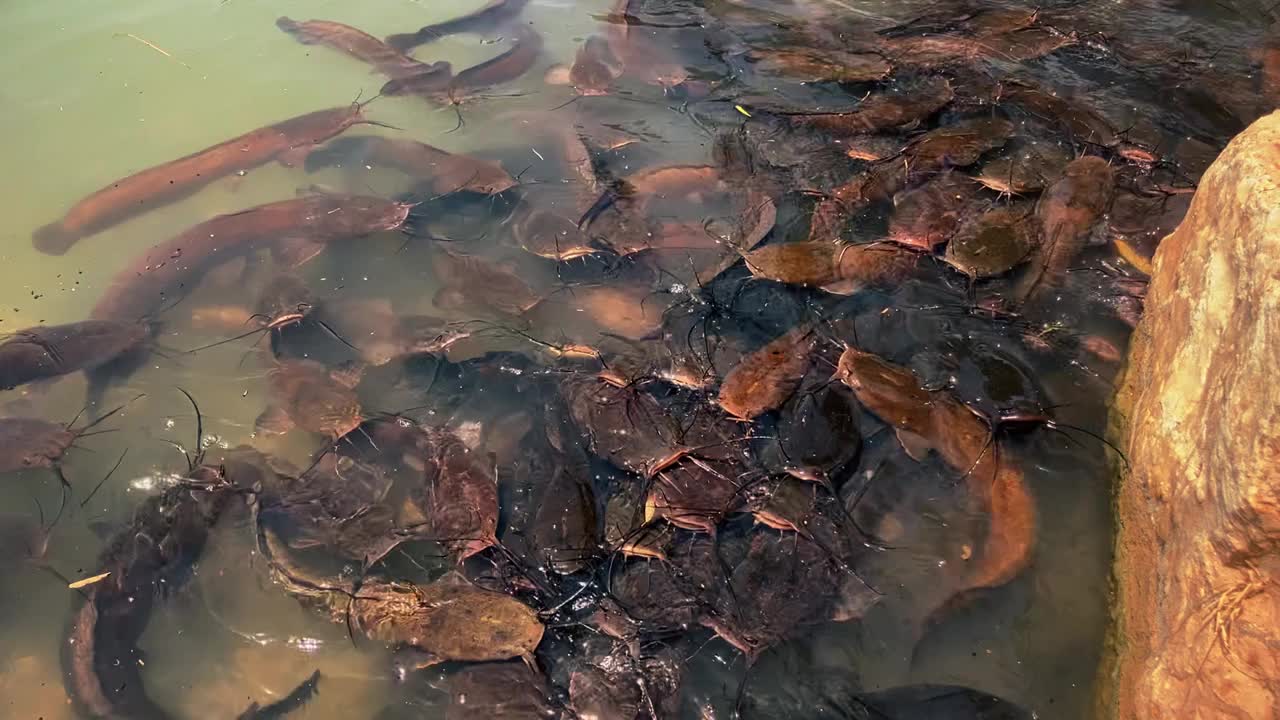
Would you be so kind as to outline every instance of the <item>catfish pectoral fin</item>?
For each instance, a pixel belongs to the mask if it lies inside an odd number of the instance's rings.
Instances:
[[[931,446],[927,439],[920,435],[901,429],[896,431],[897,437],[905,452],[913,459],[917,461],[923,461],[927,456]]]
[[[46,225],[36,230],[32,235],[33,245],[39,252],[50,255],[64,255],[80,238],[81,234],[66,230],[61,222],[54,222]]]
[[[264,434],[277,435],[286,433],[294,428],[294,421],[284,409],[279,407],[269,407],[260,414],[254,423],[256,431]]]

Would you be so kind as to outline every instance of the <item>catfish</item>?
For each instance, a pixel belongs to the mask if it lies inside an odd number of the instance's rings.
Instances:
[[[1027,271],[1015,289],[1015,295],[1022,303],[1042,295],[1058,283],[1084,246],[1094,227],[1110,205],[1113,196],[1115,179],[1110,165],[1101,157],[1087,156],[1074,161],[1067,166],[1061,179],[1046,190],[1038,202],[1035,212],[1039,226],[1040,242]]]
[[[556,716],[556,711],[546,678],[538,671],[523,663],[490,663],[463,668],[450,675],[447,680],[450,701],[444,712],[444,720],[545,720]]]
[[[477,256],[453,252],[442,247],[437,248],[433,270],[442,284],[435,301],[438,307],[465,311],[473,315],[481,313],[497,318],[507,318],[521,315],[542,300],[524,280],[510,270]]]
[[[890,285],[907,278],[918,262],[920,254],[891,243],[839,244],[817,240],[768,245],[746,254],[743,259],[753,276],[784,283],[815,287],[834,294],[850,295],[866,287]]]
[[[402,52],[407,52],[417,46],[435,41],[450,34],[463,33],[485,34],[491,32],[512,21],[522,12],[529,0],[488,0],[485,5],[466,15],[423,27],[413,33],[391,35],[385,38],[385,43]]]
[[[262,493],[260,513],[287,532],[290,547],[299,549],[324,547],[339,557],[360,562],[368,568],[406,539],[397,526],[394,509],[385,502],[392,486],[391,477],[377,464],[363,461],[348,454],[351,443],[339,443],[336,452],[326,447],[307,471],[297,478],[282,477],[281,487]]]
[[[913,82],[897,84],[889,90],[870,95],[849,112],[800,114],[793,117],[793,122],[799,126],[816,128],[837,137],[853,136],[911,124],[928,118],[950,103],[955,95],[947,79],[937,76],[927,76]]]
[[[189,228],[178,235],[143,252],[116,275],[90,314],[93,319],[136,321],[140,318],[153,317],[162,307],[178,298],[208,270],[238,255],[245,255],[259,248],[271,248],[295,265],[317,254],[325,242],[352,238],[403,228],[414,205],[364,196],[323,194],[270,203],[239,212],[218,216]]]
[[[968,218],[961,225],[946,249],[944,261],[971,278],[980,279],[1002,275],[1023,262],[1036,247],[1038,236],[1035,220],[1030,203],[1022,202],[996,208],[977,216]]]
[[[496,537],[499,511],[497,481],[491,468],[455,434],[448,430],[422,428],[422,436],[427,442],[418,449],[423,466],[421,483],[411,491],[403,510],[400,524],[421,537],[437,541],[453,554],[458,562],[499,543]]]
[[[506,595],[484,590],[459,580],[441,579],[423,586],[371,577],[360,583],[311,573],[292,558],[281,540],[267,525],[258,523],[258,548],[268,563],[273,577],[288,593],[326,613],[335,623],[347,623],[354,631],[397,648],[407,668],[417,669],[445,662],[479,662],[531,657],[543,637],[544,627],[533,609]]]
[[[326,45],[372,66],[379,72],[391,78],[407,77],[441,70],[440,64],[428,65],[415,60],[380,40],[356,28],[340,23],[315,19],[301,22],[282,16],[276,20],[277,27],[305,45],[318,44]]]
[[[176,160],[146,169],[115,181],[79,201],[58,221],[38,229],[32,237],[37,249],[47,254],[63,255],[82,238],[95,234],[137,215],[188,196],[215,180],[262,165],[275,158],[288,165],[316,146],[358,124],[378,124],[363,117],[363,110],[371,100],[364,103],[313,112],[258,129]]]
[[[600,540],[597,502],[589,474],[590,468],[585,453],[576,448],[569,448],[562,453],[552,478],[542,488],[533,522],[531,538],[546,568],[560,574],[571,574],[584,568],[599,549]]]
[[[946,391],[927,391],[913,372],[874,355],[851,347],[845,350],[839,361],[836,377],[851,388],[864,407],[894,429],[905,451],[919,461],[933,448],[951,469],[960,473],[973,501],[988,515],[988,526],[982,548],[966,574],[965,585],[959,593],[1003,585],[1018,575],[1030,561],[1036,542],[1036,507],[1021,470],[994,447],[993,429],[967,405]]]
[[[856,53],[843,51],[802,47],[752,49],[746,56],[755,71],[769,75],[782,76],[801,82],[834,82],[849,83],[879,81],[888,76],[892,70],[892,65],[881,55],[874,53]]]
[[[341,137],[309,155],[305,164],[306,171],[310,173],[324,167],[346,164],[352,166],[367,167],[387,166],[398,170],[423,183],[434,195],[446,195],[457,192],[468,192],[486,195],[497,195],[515,187],[517,183],[499,164],[445,151],[427,144],[408,139],[392,139],[379,136]]]
[[[812,326],[802,325],[780,336],[756,351],[745,356],[725,377],[720,389],[718,401],[721,407],[733,417],[750,420],[776,409],[786,402],[800,385],[809,367],[816,343]]]
[[[913,189],[895,195],[893,199],[894,209],[890,221],[888,239],[907,246],[930,252],[936,247],[947,242],[960,226],[962,221],[979,203],[975,196],[978,189],[968,178],[955,172],[945,171],[937,177]]]
[[[58,377],[82,370],[89,370],[110,362],[119,356],[137,350],[147,343],[153,333],[149,323],[112,320],[89,320],[57,326],[37,326],[17,331],[0,344],[0,389],[10,389],[35,381]]]
[[[754,664],[764,652],[787,639],[804,626],[825,621],[828,609],[833,600],[837,577],[837,570],[828,560],[825,552],[814,543],[802,537],[785,541],[766,533],[753,535],[747,556],[733,571],[730,581],[731,591],[722,592],[715,611],[704,615],[701,622],[745,655],[748,666]]]
[[[160,600],[180,591],[188,582],[213,528],[238,493],[217,469],[202,465],[189,474],[189,480],[143,501],[128,524],[110,540],[93,567],[108,576],[74,594],[69,621],[60,645],[65,687],[72,704],[82,716],[96,718],[128,718],[140,720],[165,720],[171,716],[147,696],[142,673],[145,664],[139,643]]]
[[[295,427],[336,440],[360,425],[362,419],[360,402],[354,391],[351,379],[312,360],[285,360],[270,371],[268,378],[269,395],[268,406],[255,422],[256,430],[270,434],[284,434]]]
[[[513,81],[524,75],[534,64],[541,53],[543,42],[542,36],[530,27],[521,25],[514,29],[512,45],[498,56],[465,69],[450,77],[438,78],[436,73],[413,75],[391,80],[382,86],[381,93],[394,96],[416,94],[434,101],[455,104],[476,91],[495,85]]]
[[[839,236],[846,221],[873,203],[887,200],[908,187],[944,169],[972,165],[986,153],[1004,145],[1014,133],[1014,123],[998,117],[978,117],[964,120],[932,130],[912,140],[898,157],[880,162],[835,189],[814,208],[810,226],[810,241],[831,240]]]

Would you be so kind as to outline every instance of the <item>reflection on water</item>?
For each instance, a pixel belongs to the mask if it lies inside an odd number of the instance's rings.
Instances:
[[[529,718],[570,707],[585,717],[825,717],[911,716],[944,702],[903,686],[962,686],[998,696],[1042,717],[1081,717],[1088,703],[1105,623],[1109,528],[1105,449],[1095,441],[1121,350],[1141,306],[1145,260],[1185,211],[1195,180],[1228,139],[1275,102],[1277,50],[1261,41],[1266,11],[1220,3],[1041,3],[1038,14],[1003,3],[667,0],[252,3],[206,0],[102,6],[88,2],[16,3],[1,10],[0,114],[8,169],[0,321],[11,330],[86,320],[146,321],[155,333],[107,373],[106,397],[74,426],[125,405],[66,450],[61,465],[74,491],[41,559],[24,557],[60,504],[57,477],[40,463],[5,475],[0,552],[0,700],[6,717],[74,717],[59,660],[76,595],[64,582],[101,573],[104,547],[125,537],[136,559],[158,534],[134,510],[189,475],[183,453],[198,442],[212,466],[246,443],[274,458],[267,484],[244,487],[210,531],[192,576],[159,593],[135,656],[150,699],[176,717],[234,717],[251,703],[278,700],[317,668],[323,679],[305,717],[465,717],[500,683]],[[293,550],[357,595],[368,577],[451,583],[452,572],[535,607],[547,630],[531,662],[543,676],[445,661],[397,682],[389,648],[285,594],[254,528],[263,516],[278,521]],[[250,139],[211,175],[163,202],[120,201],[120,212],[61,256],[41,254],[30,237],[91,193],[134,173],[289,118],[358,101],[367,119],[308,155]],[[86,380],[74,374],[6,391],[4,415],[67,423],[84,406]],[[359,224],[345,194],[414,204],[408,215]],[[272,203],[311,208],[268,227],[258,214],[179,234],[212,218]],[[868,385],[846,373],[845,343],[894,363]],[[1060,180],[1084,154],[1111,165],[1077,187]],[[328,446],[348,456],[322,484],[314,455]],[[411,417],[427,431],[408,442],[392,416]],[[163,277],[130,303],[102,299]],[[1027,417],[1049,412],[1074,441]],[[873,386],[896,371],[906,379],[883,396]],[[395,43],[407,56],[375,39],[437,26]],[[1067,211],[1086,207],[1104,200],[1083,224]],[[391,479],[360,481],[367,462]],[[486,9],[459,31],[444,22]],[[1014,507],[1025,487],[1039,512]],[[771,248],[809,243],[794,257]]]

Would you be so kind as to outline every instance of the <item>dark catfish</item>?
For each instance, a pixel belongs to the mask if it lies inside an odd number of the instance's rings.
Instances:
[[[897,85],[883,92],[870,95],[850,112],[806,114],[794,119],[797,124],[820,129],[837,136],[851,136],[909,124],[927,118],[950,103],[955,94],[945,77],[928,76],[914,82]]]
[[[122,354],[138,348],[147,342],[151,331],[145,323],[110,320],[90,320],[55,326],[37,326],[17,331],[0,345],[0,389],[10,389],[33,381],[61,376],[107,363]]]
[[[1053,287],[1067,271],[1071,263],[1082,249],[1095,225],[1110,205],[1114,191],[1115,178],[1110,166],[1103,158],[1088,156],[1072,161],[1065,169],[1063,178],[1047,189],[1038,202],[1035,213],[1040,226],[1040,245],[1032,258],[1030,267],[1016,289],[1017,298],[1025,301]]]
[[[240,212],[218,216],[194,226],[139,255],[114,277],[108,289],[91,312],[91,318],[102,320],[134,320],[152,315],[166,304],[177,299],[209,269],[236,256],[267,246],[291,255],[316,252],[323,242],[351,238],[401,228],[413,205],[364,196],[325,194],[266,204]]]
[[[362,166],[388,166],[401,171],[417,180],[426,181],[432,193],[439,195],[461,191],[490,195],[501,193],[515,186],[516,180],[498,164],[461,154],[455,154],[411,139],[391,139],[379,136],[344,137],[309,155],[304,166],[309,173],[322,167],[346,164]]]
[[[519,26],[512,34],[514,41],[509,49],[496,57],[463,70],[456,75],[448,86],[448,95],[453,98],[467,94],[472,91],[518,79],[530,69],[541,52],[543,43],[541,35],[528,26]]]
[[[401,524],[410,527],[417,526],[427,536],[443,545],[461,561],[496,544],[499,507],[497,482],[490,465],[485,462],[453,433],[446,430],[428,430],[430,444],[424,459],[423,483],[412,492],[406,507],[408,515]]]
[[[413,33],[391,35],[385,38],[385,43],[402,52],[406,52],[419,45],[429,43],[447,35],[466,32],[482,34],[490,32],[515,18],[522,10],[529,0],[489,0],[484,6],[466,15],[423,27]]]
[[[202,553],[211,529],[235,495],[216,470],[198,467],[195,480],[207,481],[213,490],[192,490],[182,484],[143,502],[128,525],[119,532],[100,555],[93,570],[111,575],[73,595],[73,609],[60,647],[66,693],[83,717],[140,720],[163,720],[171,716],[147,696],[143,676],[143,658],[139,643],[159,599],[179,591],[192,576],[193,566]]]
[[[544,628],[535,611],[512,597],[445,577],[423,586],[371,577],[360,585],[339,576],[327,577],[307,569],[290,556],[288,549],[269,527],[258,526],[259,548],[274,576],[285,591],[328,615],[334,622],[347,624],[352,630],[398,648],[411,666],[424,667],[449,661],[470,662],[496,661],[530,656],[542,639]]]
[[[282,16],[276,20],[276,26],[303,44],[321,44],[331,47],[372,66],[379,72],[391,78],[406,77],[434,71],[435,67],[417,61],[378,39],[354,27],[340,23],[315,19],[301,22]]]
[[[597,503],[589,474],[590,470],[584,453],[572,449],[561,462],[550,481],[543,487],[533,525],[531,536],[545,567],[554,572],[568,574],[581,570],[599,549],[598,512]]]
[[[541,720],[557,716],[545,677],[524,663],[490,663],[464,668],[449,676],[447,684],[451,701],[445,710],[444,720]]]
[[[43,253],[62,255],[79,240],[146,211],[190,195],[211,182],[236,172],[251,169],[277,158],[288,163],[299,150],[303,152],[339,134],[353,125],[370,122],[361,115],[365,104],[352,105],[313,112],[258,129],[173,161],[146,169],[113,182],[77,202],[60,220],[36,230],[32,237],[35,247]]]

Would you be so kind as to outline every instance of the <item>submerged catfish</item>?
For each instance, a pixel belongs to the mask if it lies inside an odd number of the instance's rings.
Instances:
[[[502,193],[516,185],[516,180],[497,163],[453,153],[410,139],[391,139],[379,136],[344,137],[309,155],[305,164],[306,172],[313,172],[323,167],[346,164],[362,166],[389,166],[428,184],[433,193],[440,195],[461,191],[490,195]]]
[[[158,600],[179,590],[190,578],[211,531],[235,494],[230,485],[223,483],[217,470],[198,468],[196,480],[205,481],[212,490],[193,490],[181,485],[144,501],[129,524],[109,542],[93,569],[110,575],[73,595],[73,611],[60,647],[66,693],[83,717],[141,720],[163,720],[171,716],[148,697],[143,680],[144,666],[139,641],[147,627]]]
[[[513,33],[513,42],[506,51],[490,59],[468,68],[451,77],[447,74],[431,73],[407,76],[390,80],[381,89],[382,94],[395,96],[409,94],[416,94],[438,102],[456,103],[474,91],[518,79],[532,67],[542,50],[543,40],[538,32],[527,26],[518,26]]]
[[[218,216],[190,228],[171,239],[144,252],[118,273],[91,313],[93,319],[134,321],[152,315],[163,306],[179,297],[209,269],[238,255],[246,254],[261,247],[270,247],[291,260],[305,260],[320,250],[321,243],[398,229],[404,224],[413,205],[372,197],[348,195],[317,195],[266,204],[240,212]]]
[[[269,397],[267,409],[256,419],[255,426],[260,433],[279,434],[287,432],[295,427],[310,432],[324,435],[335,441],[361,424],[361,406],[348,378],[340,373],[329,371],[324,365],[312,360],[286,360],[269,372]]]
[[[850,347],[845,350],[838,364],[837,377],[851,388],[864,407],[894,429],[906,452],[914,458],[921,460],[930,449],[935,450],[946,464],[962,475],[973,499],[988,516],[986,538],[967,571],[963,587],[957,592],[997,587],[1012,580],[1030,562],[1036,539],[1036,508],[1021,470],[995,447],[992,428],[968,406],[948,392],[927,390],[911,370],[891,363],[875,355]]]
[[[340,578],[326,578],[311,574],[291,559],[283,542],[267,527],[259,527],[259,545],[272,570],[273,576],[290,594],[327,612],[335,623],[349,622],[352,628],[366,636],[400,648],[416,668],[447,662],[484,662],[531,656],[543,637],[544,628],[535,611],[511,597],[467,584],[443,579],[422,586],[372,578],[358,585]]]
[[[38,326],[17,331],[0,345],[0,389],[10,389],[33,381],[57,377],[105,364],[122,354],[137,349],[147,341],[151,331],[145,323],[109,320],[91,320],[56,326]]]
[[[481,34],[487,33],[512,20],[522,11],[528,0],[489,0],[484,6],[466,15],[423,27],[413,33],[391,35],[385,38],[385,43],[402,52],[406,52],[417,46],[431,42],[447,35],[466,32]]]
[[[283,16],[276,20],[276,26],[303,44],[324,44],[372,66],[379,72],[391,78],[405,77],[426,73],[437,72],[447,67],[447,63],[435,63],[428,65],[415,60],[378,39],[354,27],[340,23],[315,19],[301,22]]]
[[[1110,205],[1114,190],[1114,175],[1109,164],[1102,157],[1086,156],[1072,162],[1066,167],[1063,178],[1046,190],[1037,205],[1035,213],[1040,225],[1041,239],[1039,248],[1031,261],[1030,267],[1016,289],[1016,296],[1025,302],[1055,285],[1084,246],[1091,231]]]
[[[342,195],[319,195],[271,203],[233,214],[219,216],[191,228],[141,254],[116,275],[90,314],[93,319],[131,321],[155,316],[163,307],[177,301],[211,268],[237,256],[246,255],[260,248],[270,247],[288,264],[301,264],[319,252],[325,242],[357,237],[402,228],[413,205],[364,196]],[[114,361],[89,371],[88,399],[92,404],[100,400],[108,383],[137,371],[148,355],[142,348],[121,355]]]
[[[211,182],[239,171],[248,170],[277,158],[289,164],[298,155],[358,124],[370,123],[361,113],[368,102],[309,113],[258,129],[176,160],[146,169],[111,183],[79,201],[59,220],[35,231],[32,244],[43,253],[63,255],[79,240],[146,211],[190,195]]]

